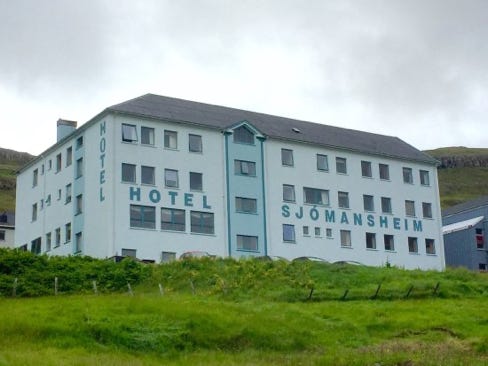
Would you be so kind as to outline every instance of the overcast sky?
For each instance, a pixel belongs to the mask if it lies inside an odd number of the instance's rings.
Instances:
[[[451,146],[488,147],[488,1],[462,0],[316,0],[239,1],[207,0],[142,1],[90,0],[0,0],[0,147],[39,154],[54,143],[58,118],[72,119],[84,123],[108,106],[148,93],[157,94],[244,109],[343,127],[396,136],[421,149]]]

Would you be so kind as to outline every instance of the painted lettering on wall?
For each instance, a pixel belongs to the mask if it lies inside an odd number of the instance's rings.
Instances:
[[[145,192],[145,196],[152,203],[156,204],[161,203],[172,206],[179,205],[183,205],[187,207],[196,207],[204,209],[212,209],[211,205],[208,203],[208,199],[206,195],[196,195],[193,193],[181,193],[177,191],[170,191],[162,192],[156,189],[152,189],[148,192]],[[142,191],[140,187],[129,186],[129,200],[140,202],[142,197]]]
[[[292,209],[290,206],[285,204],[281,208],[281,215],[286,218],[292,217],[298,219],[309,218],[314,221],[322,220],[328,223],[338,223],[344,225],[362,226],[366,225],[369,227],[392,228],[396,230],[401,230],[408,231],[410,222],[414,232],[423,232],[422,220],[410,219],[405,218],[402,220],[401,218],[383,215],[364,214],[345,211],[339,211],[328,209],[320,209],[315,206],[309,208],[301,206]]]
[[[106,132],[106,122],[102,121],[100,124],[100,129],[99,152],[100,165],[99,180],[99,201],[102,202],[105,200],[104,190],[104,186],[106,182],[105,171],[106,144],[106,140],[105,136]]]

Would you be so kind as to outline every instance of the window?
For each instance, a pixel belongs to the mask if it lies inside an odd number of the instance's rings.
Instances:
[[[163,251],[161,254],[161,263],[168,263],[176,260],[176,254],[175,252],[171,252]]]
[[[235,200],[236,210],[237,212],[250,213],[256,213],[257,211],[257,200],[255,199],[250,198],[236,197]]]
[[[307,226],[303,226],[303,234],[304,236],[308,236],[310,235],[309,232],[309,227]]]
[[[136,183],[136,165],[124,163],[122,163],[122,182]]]
[[[202,151],[202,137],[199,135],[189,134],[189,151],[192,152],[196,152],[201,153]]]
[[[379,166],[379,173],[380,179],[384,180],[388,180],[390,179],[389,170],[389,165],[380,163]]]
[[[203,189],[203,173],[191,172],[189,173],[190,185],[190,190],[198,191],[202,191]]]
[[[376,249],[376,235],[377,234],[373,233],[366,232],[366,248],[369,249]]]
[[[70,147],[67,149],[66,160],[66,167],[70,166],[72,163],[72,158],[73,156],[72,151],[72,147]]]
[[[37,203],[36,203],[32,205],[32,221],[36,221],[37,219],[37,215],[38,207]]]
[[[0,230],[0,241],[5,241],[6,235],[6,234],[5,230]]]
[[[349,208],[349,199],[348,192],[338,192],[338,204],[340,208]]]
[[[46,202],[46,205],[49,206],[51,205],[51,194],[48,194],[48,195],[45,202]]]
[[[83,158],[78,158],[76,162],[76,178],[83,176]]]
[[[432,205],[433,204],[424,202],[422,203],[422,207],[423,217],[426,218],[432,218]]]
[[[371,162],[367,161],[361,161],[361,166],[362,176],[371,178],[372,176],[372,169]]]
[[[343,174],[347,174],[347,162],[346,158],[338,157],[336,157],[336,172],[339,173]]]
[[[295,242],[295,229],[294,225],[284,224],[282,225],[283,237],[283,241],[286,242]]]
[[[428,186],[430,185],[430,181],[429,172],[424,170],[420,170],[419,175],[420,173],[420,181],[421,185]]]
[[[407,216],[415,216],[415,205],[414,201],[406,200],[405,201],[405,212]]]
[[[193,233],[214,234],[214,214],[212,213],[195,211],[191,211],[191,232]]]
[[[121,253],[122,256],[127,257],[133,258],[136,259],[137,257],[137,251],[136,249],[132,249],[122,248]]]
[[[304,193],[304,203],[310,204],[323,205],[329,205],[329,191],[320,189],[304,187],[303,189]]]
[[[40,201],[40,210],[43,210],[44,208],[44,201],[42,198]]]
[[[138,140],[137,134],[137,130],[135,125],[127,124],[122,124],[122,140],[123,142],[136,143]]]
[[[168,149],[177,149],[177,132],[175,131],[164,130],[164,147]]]
[[[328,159],[327,155],[318,154],[316,155],[317,163],[317,170],[322,171],[327,171],[329,170],[328,163]]]
[[[58,227],[55,231],[55,247],[58,247],[60,245],[61,239],[61,229],[59,228]]]
[[[67,223],[65,226],[65,243],[70,242],[71,240],[71,223]]]
[[[66,186],[66,191],[65,202],[66,204],[71,202],[72,198],[72,186],[73,185],[69,184],[67,185]]]
[[[483,249],[484,247],[484,240],[483,229],[481,228],[476,228],[475,231],[476,237],[475,235],[476,241],[477,249]]]
[[[31,242],[31,252],[35,254],[40,254],[41,252],[41,237],[37,238]]]
[[[77,150],[83,147],[84,140],[83,142],[83,136],[81,136],[77,138],[76,143],[76,148]]]
[[[320,237],[321,235],[321,228],[319,227],[315,227],[314,229],[314,233],[316,237]]]
[[[41,166],[41,175],[43,175],[45,171],[45,167],[43,163]]]
[[[341,244],[342,247],[351,247],[351,231],[347,230],[340,230]]]
[[[413,169],[404,167],[403,170],[403,179],[404,183],[413,184],[413,179],[412,170]]]
[[[33,172],[33,187],[36,187],[38,184],[38,169],[35,169]]]
[[[371,195],[363,195],[363,200],[364,210],[366,211],[370,211],[370,212],[374,211],[374,197]]]
[[[326,228],[326,237],[328,238],[332,238],[332,229],[330,228]]]
[[[155,183],[155,168],[153,167],[145,166],[141,166],[141,183],[143,184],[154,185]]]
[[[142,126],[141,129],[141,144],[148,145],[154,145],[155,143],[155,135],[154,128],[151,128]]]
[[[52,168],[52,162],[51,158],[48,162],[48,170],[51,170]]]
[[[76,203],[75,214],[77,215],[82,213],[83,211],[83,198],[82,194],[81,194],[76,197]]]
[[[58,189],[58,193],[57,200],[61,200],[62,194],[62,190],[60,189]]]
[[[284,184],[283,187],[283,201],[288,202],[295,202],[295,190],[293,185],[288,185]]]
[[[285,166],[292,166],[294,165],[293,154],[293,150],[287,149],[281,149],[281,153],[282,165]]]
[[[418,253],[418,245],[417,238],[415,237],[408,237],[408,245],[409,253]]]
[[[56,172],[57,172],[61,171],[62,163],[62,156],[60,152],[56,157]]]
[[[51,232],[50,232],[46,234],[46,251],[50,251],[51,250],[52,242],[51,236]]]
[[[385,250],[390,251],[394,251],[394,236],[392,235],[385,234],[384,237],[384,242]]]
[[[254,135],[248,128],[244,126],[239,126],[241,127],[236,128],[233,133],[233,141],[236,143],[254,144]]]
[[[155,207],[151,206],[134,205],[130,205],[130,228],[140,228],[155,229]]]
[[[436,254],[435,245],[435,243],[434,239],[425,239],[426,253],[427,254]]]
[[[382,213],[392,213],[392,211],[391,198],[387,197],[381,197],[381,201]]]
[[[185,231],[186,227],[185,216],[185,210],[169,208],[164,208],[164,206],[161,210],[161,230]]]
[[[482,271],[486,271],[487,267],[487,264],[485,263],[479,263],[479,270]]]
[[[237,235],[237,250],[250,251],[258,251],[258,238],[257,236]]]
[[[75,234],[75,249],[74,247],[75,253],[79,253],[82,252],[83,242],[82,232],[79,232]]]
[[[179,186],[178,179],[178,171],[176,170],[169,169],[165,169],[165,186],[168,187],[176,188]]]
[[[234,163],[235,170],[235,174],[251,176],[256,176],[256,171],[255,162],[245,161],[239,160],[235,160]]]

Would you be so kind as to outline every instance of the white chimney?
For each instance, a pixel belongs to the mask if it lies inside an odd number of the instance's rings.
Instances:
[[[71,121],[62,119],[58,119],[57,124],[57,140],[58,142],[75,131],[77,126],[77,122],[75,121]]]

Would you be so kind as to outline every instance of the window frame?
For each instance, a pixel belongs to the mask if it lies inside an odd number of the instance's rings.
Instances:
[[[366,249],[372,250],[376,250],[377,248],[376,237],[376,233],[366,232],[365,235],[366,245]]]
[[[172,150],[177,150],[178,148],[178,132],[173,130],[167,130],[165,129],[163,133],[163,145],[165,149]]]
[[[160,226],[161,230],[175,231],[180,232],[186,232],[186,212],[184,209],[180,209],[169,207],[162,207],[160,211],[161,213]],[[165,216],[169,216],[170,220],[164,220]]]
[[[240,213],[251,214],[257,214],[257,199],[253,198],[236,196],[235,199],[235,206],[236,212]],[[252,210],[246,210],[245,208],[251,206],[247,206],[247,204],[251,204],[252,208]]]
[[[83,213],[83,194],[80,194],[76,196],[76,198],[75,203],[76,201],[75,210],[75,215],[78,215]]]
[[[347,230],[341,229],[340,232],[340,239],[341,247],[344,248],[352,248],[352,241],[351,230]]]
[[[391,214],[393,213],[392,208],[392,201],[391,197],[381,197],[381,212],[385,214]],[[385,210],[385,206],[387,206],[386,208],[389,210]]]
[[[406,184],[414,184],[413,179],[413,172],[412,168],[406,167],[402,167],[403,182]]]
[[[391,252],[395,251],[395,248],[394,235],[388,234],[384,234],[384,245],[385,251],[391,251]],[[389,248],[386,247],[389,246]]]
[[[122,123],[121,128],[122,137],[122,142],[127,143],[135,144],[139,142],[138,141],[137,126],[134,124]]]
[[[349,192],[342,191],[338,191],[338,207],[344,209],[348,209],[350,208],[349,193]]]
[[[65,224],[65,244],[71,242],[72,232],[72,227],[71,222]]]
[[[307,187],[303,187],[303,198],[304,204],[309,204],[323,206],[330,206],[330,197],[329,190],[326,190],[317,188]],[[308,201],[309,198],[312,198],[308,195],[307,194],[307,190],[310,190],[309,193],[312,194],[314,199],[320,196],[320,201],[322,201],[322,202]],[[326,202],[323,202],[324,197],[326,198]]]
[[[234,162],[234,171],[235,175],[245,176],[252,177],[256,177],[256,163],[252,161],[250,161],[235,159]],[[244,166],[248,167],[244,169],[243,168]],[[247,173],[243,172],[247,170],[248,171]]]
[[[281,148],[281,160],[282,166],[289,167],[293,167],[294,165],[294,161],[293,150],[291,149]]]
[[[409,217],[416,217],[415,201],[411,200],[405,200],[405,215]]]
[[[164,179],[165,187],[168,188],[179,188],[179,177],[178,170],[165,168],[164,171]],[[169,179],[169,175],[167,175],[171,173],[174,173],[176,179]],[[174,186],[173,183],[169,184],[167,183],[173,182],[174,180],[175,184]]]
[[[362,160],[361,163],[361,173],[363,178],[371,178],[373,177],[372,170],[372,165],[371,161],[366,161]]]
[[[201,192],[203,191],[203,173],[195,172],[189,172],[189,181],[190,191],[194,191]],[[196,177],[199,176],[199,187],[195,187],[192,185],[192,181],[195,182],[192,179],[192,177]]]
[[[373,195],[363,194],[363,207],[364,211],[369,212],[375,212],[374,197]],[[371,207],[368,207],[369,206]]]
[[[73,151],[72,146],[71,146],[67,148],[66,155],[66,167],[70,167],[68,166],[72,165],[73,155]]]
[[[419,176],[420,184],[423,186],[430,186],[430,176],[429,171],[425,170],[419,170]]]
[[[336,157],[336,173],[338,174],[342,174],[347,175],[347,158],[343,157]]]
[[[289,224],[282,224],[282,238],[283,242],[288,243],[296,243],[296,238],[295,225]]]
[[[83,176],[84,170],[83,157],[80,157],[80,158],[76,160],[76,178],[79,178]]]
[[[132,229],[155,229],[156,225],[156,206],[139,205],[131,204],[129,208],[129,227]],[[139,216],[135,217],[134,218],[133,213],[138,213]],[[155,219],[151,220],[151,215]]]
[[[156,177],[155,167],[143,165],[142,164],[140,169],[141,171],[141,184],[154,186],[155,185]],[[150,178],[153,178],[149,180],[145,180],[145,178],[148,178],[147,174],[148,172],[152,172],[152,176],[151,174]],[[144,171],[145,173],[146,171],[146,177],[145,175]]]
[[[190,213],[190,227],[191,233],[196,234],[202,234],[211,235],[215,234],[215,217],[214,213],[201,211],[195,211],[191,210]],[[212,225],[205,225],[204,223],[206,218],[204,217],[211,218]],[[198,223],[194,223],[194,219],[198,216]],[[210,230],[204,230],[201,228],[210,228]]]
[[[72,200],[72,184],[70,183],[65,186],[65,204],[67,204],[71,202]]]
[[[203,153],[203,146],[202,135],[190,134],[188,136],[188,146],[189,152],[196,153]],[[195,145],[191,143],[193,139],[194,141],[196,137],[198,142],[197,145],[198,145],[197,149],[195,149]],[[193,149],[192,147],[193,145]]]
[[[236,248],[238,251],[253,252],[259,252],[259,240],[258,236],[247,235],[237,234],[236,237]],[[244,246],[249,244],[249,243],[245,243],[245,240],[253,239],[253,242],[255,242],[255,246],[256,247],[246,248]]]
[[[121,163],[121,182],[126,183],[133,183],[133,184],[137,183],[137,174],[136,169],[137,171],[137,165],[128,163]],[[126,179],[126,178],[130,177],[126,174],[131,173],[131,176],[132,180],[130,179]],[[131,169],[130,171],[126,169]]]
[[[318,171],[325,172],[329,172],[328,155],[322,154],[316,154],[316,166]]]
[[[425,238],[425,242],[426,254],[429,255],[436,255],[435,240],[430,238]]]
[[[416,237],[408,237],[407,242],[408,242],[408,246],[409,254],[418,254],[418,238]]]
[[[422,202],[422,212],[423,218],[425,218],[432,219],[433,217],[432,207],[432,203],[426,202]]]
[[[378,164],[379,170],[379,174],[380,180],[382,180],[389,181],[390,179],[389,165],[388,164],[380,163]]]
[[[141,145],[152,146],[156,145],[155,144],[155,128],[151,127],[143,126],[141,126]],[[145,142],[146,139],[145,136],[148,138],[149,142]]]
[[[255,134],[247,127],[243,125],[241,125],[233,130],[233,141],[234,143],[251,145],[255,145]],[[241,133],[241,131],[245,131],[247,133]],[[252,142],[250,137],[250,136],[252,136]]]
[[[283,192],[282,190],[283,196],[282,194],[283,202],[291,202],[295,203],[296,201],[295,187],[294,185],[284,184],[282,186]],[[285,197],[285,193],[287,190],[292,193],[293,199],[286,199]]]

